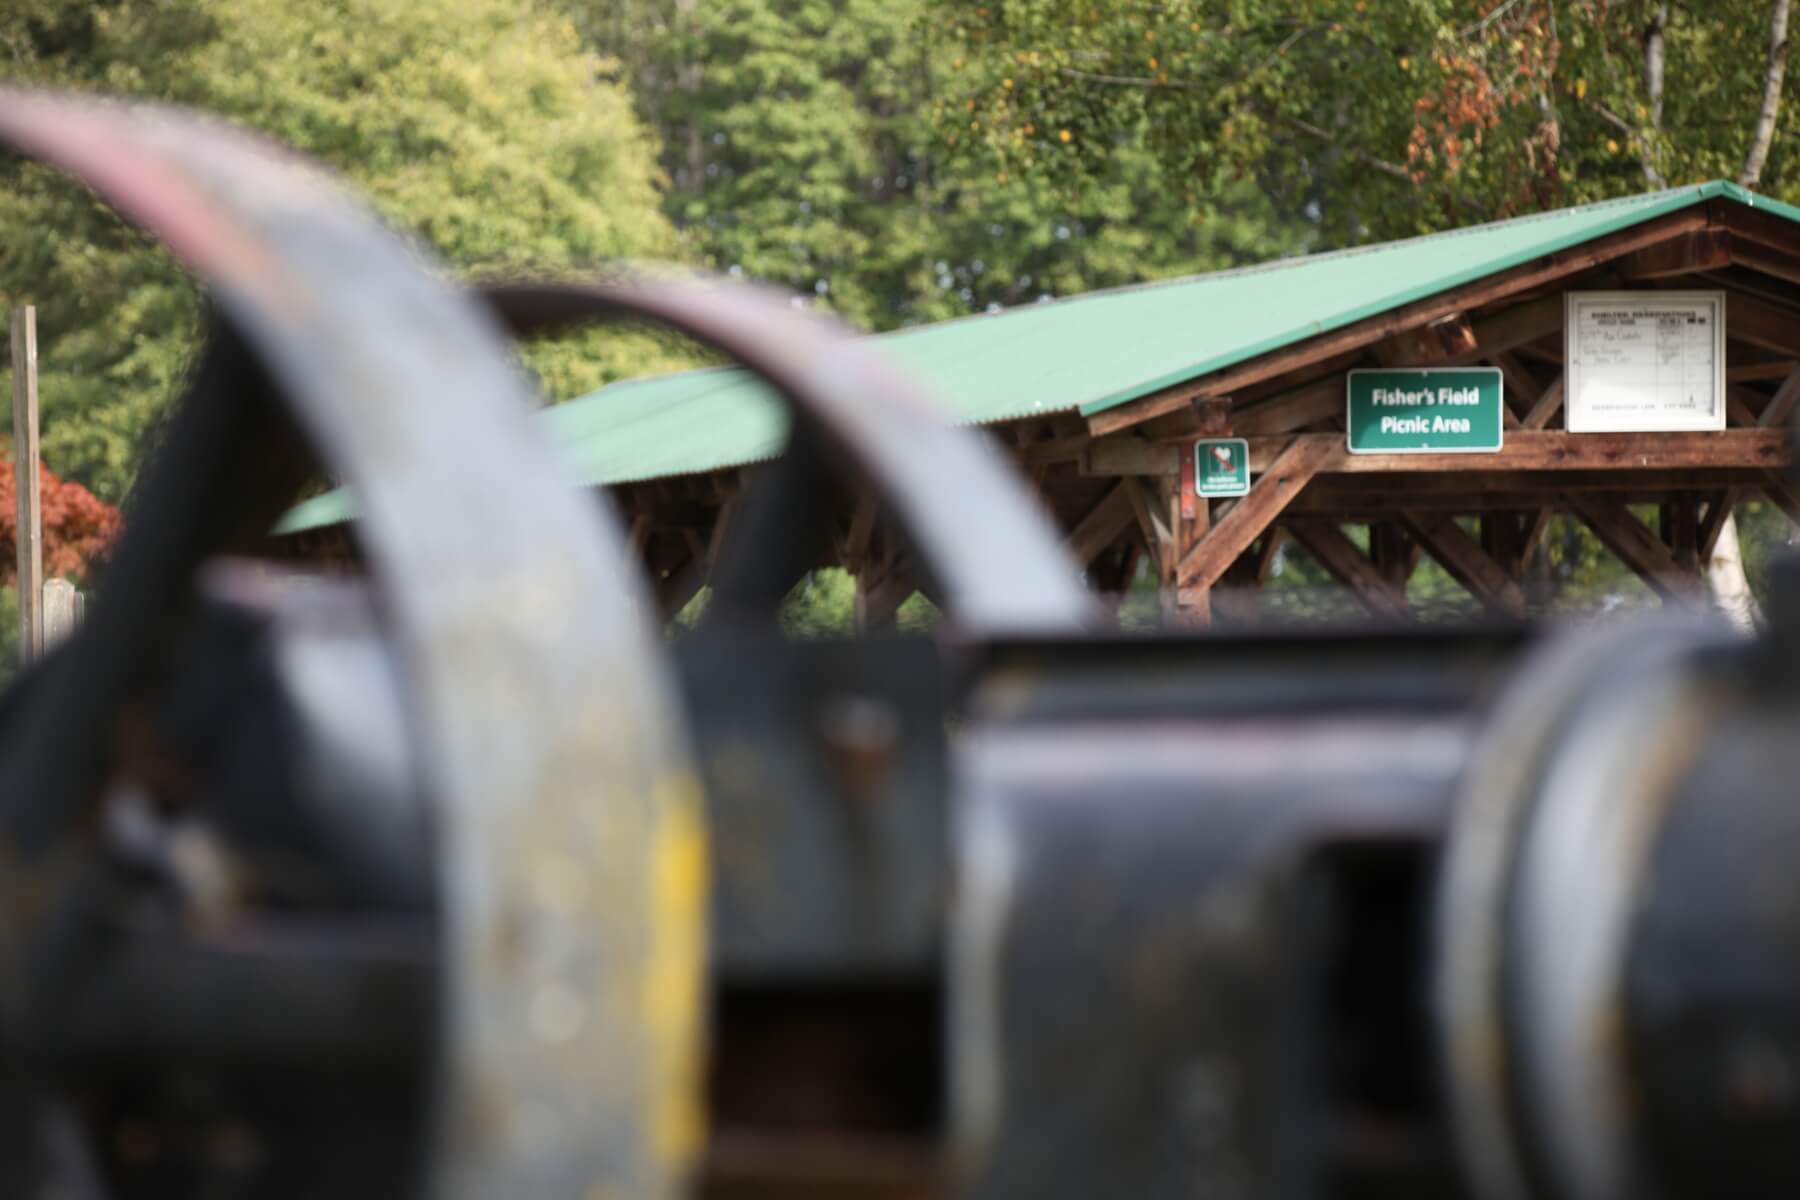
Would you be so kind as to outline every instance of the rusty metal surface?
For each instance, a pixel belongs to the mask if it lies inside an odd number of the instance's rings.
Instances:
[[[1626,977],[1625,1056],[1634,1068],[1633,1108],[1642,1126],[1636,1141],[1644,1174],[1657,1181],[1659,1194],[1733,1200],[1800,1195],[1800,924],[1800,806],[1795,803],[1797,713],[1790,675],[1779,696],[1738,693],[1673,787],[1645,875],[1655,882],[1640,892]]]
[[[1578,708],[1604,695],[1618,673],[1663,669],[1729,636],[1696,622],[1658,619],[1551,641],[1525,662],[1485,728],[1466,772],[1449,825],[1437,893],[1432,992],[1441,1043],[1444,1094],[1468,1186],[1485,1200],[1523,1200],[1535,1192],[1530,1136],[1522,1092],[1542,1082],[1519,1076],[1553,1067],[1539,1053],[1529,1065],[1521,1060],[1513,1008],[1520,970],[1554,970],[1554,947],[1536,944],[1524,960],[1511,940],[1521,856],[1537,820],[1546,773],[1564,749]],[[1596,790],[1593,799],[1637,803],[1628,791],[1589,776],[1580,786]],[[1606,890],[1615,897],[1633,881],[1612,880]],[[1586,847],[1607,866],[1604,847]]]
[[[122,213],[167,242],[266,366],[320,459],[363,498],[366,544],[421,716],[417,736],[436,800],[446,988],[438,1074],[434,1194],[447,1197],[667,1195],[682,1181],[699,1135],[694,1107],[704,867],[699,801],[671,691],[617,525],[567,486],[527,417],[533,402],[490,318],[421,268],[420,257],[318,171],[247,136],[187,115],[0,90],[0,140],[77,175]]]
[[[748,287],[648,276],[614,283],[502,285],[484,289],[504,321],[520,333],[539,333],[594,319],[648,319],[668,326],[725,354],[764,378],[795,406],[798,427],[817,432],[832,450],[866,474],[918,546],[943,591],[945,607],[966,634],[1071,631],[1091,622],[1098,610],[1053,527],[1038,510],[1026,486],[984,440],[948,426],[938,407],[884,359],[823,318],[798,319],[785,299]]]
[[[680,639],[673,645],[703,774],[714,864],[711,927],[714,971],[734,977],[802,973],[810,975],[931,970],[940,951],[949,880],[943,684],[937,658],[909,639],[806,643],[770,637],[715,635]]]
[[[957,902],[951,948],[953,1163],[963,1195],[1003,1199],[1050,1195],[1235,1198],[1377,1194],[1405,1198],[1452,1195],[1443,1139],[1430,1121],[1429,1076],[1417,1070],[1396,1102],[1385,1085],[1424,1059],[1426,1023],[1406,1006],[1422,940],[1388,914],[1422,898],[1420,882],[1468,752],[1479,703],[1504,672],[1516,641],[1499,635],[1438,640],[1436,673],[1386,639],[1269,638],[1216,642],[1149,639],[1137,643],[996,646],[983,666],[955,757]],[[1398,898],[1350,931],[1319,929],[1322,917],[1355,907],[1329,890],[1340,876],[1394,890]],[[1327,998],[1326,964],[1356,961],[1374,976],[1374,1002],[1341,1014]],[[1327,870],[1322,857],[1337,846],[1400,865],[1363,873]],[[1346,1049],[1368,1045],[1373,1062],[1338,1068]]]

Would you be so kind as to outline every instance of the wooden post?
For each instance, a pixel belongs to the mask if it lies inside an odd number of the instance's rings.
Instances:
[[[1664,542],[1670,549],[1681,568],[1698,576],[1700,572],[1698,545],[1699,534],[1698,503],[1694,493],[1680,492],[1672,495],[1659,508],[1659,531]]]
[[[46,652],[73,633],[82,621],[85,599],[70,581],[58,578],[47,581],[42,588],[43,647]]]
[[[1175,545],[1176,562],[1180,563],[1191,549],[1206,537],[1211,527],[1209,500],[1197,494],[1194,455],[1190,452],[1181,456],[1177,503],[1179,515]],[[1183,586],[1178,567],[1173,609],[1177,620],[1191,625],[1206,626],[1211,624],[1212,611],[1209,579],[1190,586]]]
[[[27,664],[43,653],[42,602],[42,536],[40,504],[36,321],[33,305],[13,309],[11,323],[11,346],[16,509],[17,586],[21,624],[20,658]]]

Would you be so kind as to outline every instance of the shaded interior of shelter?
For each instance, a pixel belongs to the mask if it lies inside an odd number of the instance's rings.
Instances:
[[[1585,604],[1698,607],[1706,603],[1702,572],[1730,513],[1739,513],[1754,562],[1760,549],[1783,542],[1800,508],[1786,474],[1791,460],[1787,431],[1800,390],[1800,227],[1792,211],[1741,193],[1688,189],[1680,205],[1547,254],[1514,260],[1473,279],[1449,261],[1443,275],[1463,282],[1116,404],[986,420],[979,429],[1037,493],[1094,590],[1111,600],[1127,628],[1174,622],[1228,626],[1345,618],[1427,621],[1558,613],[1581,607],[1568,585],[1579,550],[1598,542],[1628,582]],[[1600,290],[1715,290],[1726,294],[1726,429],[1708,432],[1572,434],[1565,431],[1562,392],[1565,294]],[[1504,375],[1506,444],[1498,454],[1350,455],[1344,452],[1346,372],[1360,367],[1491,365]],[[734,522],[769,462],[748,462],[609,485],[665,615],[693,614]],[[794,581],[797,597],[824,586],[851,589],[854,627],[889,629],[909,601],[912,625],[928,619],[936,597],[928,570],[873,490],[847,465],[818,501],[827,529],[811,573]],[[1256,483],[1248,497],[1205,501],[1183,479],[1183,459],[1198,436],[1246,437]],[[281,552],[306,557],[354,556],[353,537],[341,523],[279,538]],[[581,439],[604,439],[606,389],[582,400]],[[659,379],[626,384],[638,398],[664,383]],[[1197,291],[1193,325],[1203,332],[1208,315]],[[1464,244],[1452,235],[1441,243],[1449,258]]]

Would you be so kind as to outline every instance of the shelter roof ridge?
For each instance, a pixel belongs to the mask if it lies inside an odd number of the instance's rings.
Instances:
[[[958,424],[983,424],[1060,412],[1098,413],[1567,249],[1721,197],[1800,225],[1800,210],[1726,182],[1712,181],[1404,239],[1091,293],[877,335],[880,345],[944,400],[947,417]],[[788,421],[782,405],[766,386],[737,367],[715,367],[614,383],[540,414],[581,484],[594,486],[694,474],[771,459],[784,445]],[[348,507],[335,497],[315,500],[283,522],[291,530],[342,518]]]

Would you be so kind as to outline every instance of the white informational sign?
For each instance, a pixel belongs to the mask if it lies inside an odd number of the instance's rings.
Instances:
[[[1723,291],[1687,292],[1632,291],[1567,293],[1565,319],[1565,425],[1570,432],[1616,432],[1717,430],[1725,428],[1725,304]]]

